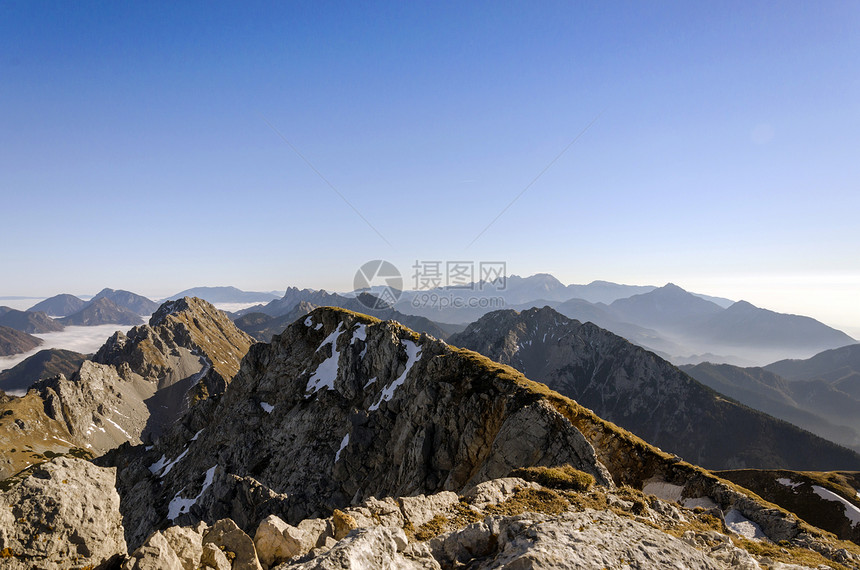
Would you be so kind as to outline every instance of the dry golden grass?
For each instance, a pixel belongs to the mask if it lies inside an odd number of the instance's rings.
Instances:
[[[515,469],[509,476],[523,478],[528,481],[532,481],[548,488],[578,491],[586,491],[594,484],[595,480],[592,475],[576,469],[569,465],[565,465],[558,467],[531,467]]]

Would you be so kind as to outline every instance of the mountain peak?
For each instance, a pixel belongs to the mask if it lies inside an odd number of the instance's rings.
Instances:
[[[185,311],[192,311],[199,310],[205,312],[206,307],[204,305],[212,306],[208,303],[198,298],[185,297],[178,299],[164,302],[155,313],[153,313],[149,321],[149,325],[153,327],[160,325],[167,317]]]

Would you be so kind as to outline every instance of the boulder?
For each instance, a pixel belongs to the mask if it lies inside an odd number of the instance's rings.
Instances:
[[[214,524],[203,537],[203,545],[211,544],[235,555],[232,561],[232,570],[262,570],[255,548],[254,541],[230,519],[222,519]]]
[[[115,469],[96,466],[85,460],[62,456],[34,467],[29,475],[0,496],[0,550],[8,554],[3,567],[11,570],[37,567],[48,570],[69,568],[70,564],[96,567],[126,555],[123,520],[119,510],[120,499],[115,488]]]
[[[213,543],[205,543],[202,548],[200,564],[201,568],[205,570],[211,569],[214,570],[231,570],[232,566],[224,551]]]
[[[314,548],[318,547],[327,534],[329,523],[320,519],[308,519],[302,522],[296,527],[288,524],[275,515],[269,515],[258,527],[254,538],[254,542],[260,562],[265,566],[269,567],[286,561],[294,557],[306,554]]]
[[[406,537],[402,530],[389,527],[376,527],[355,530],[327,551],[306,562],[299,564],[285,564],[278,566],[276,570],[362,570],[372,568],[382,570],[403,570],[439,568],[430,558],[421,561],[408,558],[399,552],[406,543]]]
[[[182,562],[177,554],[169,544],[164,535],[160,532],[156,532],[140,547],[134,551],[131,556],[122,566],[122,570],[185,570]]]

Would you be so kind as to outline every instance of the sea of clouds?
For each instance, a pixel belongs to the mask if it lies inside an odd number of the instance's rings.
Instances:
[[[67,326],[63,331],[32,335],[45,341],[39,346],[29,352],[8,356],[0,357],[0,371],[11,368],[31,356],[42,350],[50,348],[56,348],[69,350],[87,354],[95,352],[104,344],[106,340],[118,330],[127,333],[132,327],[124,325],[109,324],[94,326]]]

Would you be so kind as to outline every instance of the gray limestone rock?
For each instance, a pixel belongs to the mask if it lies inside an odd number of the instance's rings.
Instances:
[[[32,468],[29,475],[0,496],[0,551],[8,552],[9,558],[3,561],[4,569],[41,568],[49,570],[68,568],[71,564],[96,566],[123,557],[126,552],[119,496],[114,488],[115,478],[114,469],[98,467],[84,460],[66,457],[59,457]]]

